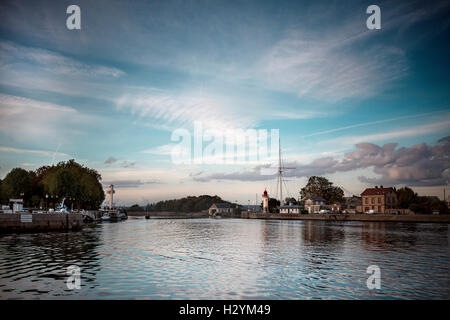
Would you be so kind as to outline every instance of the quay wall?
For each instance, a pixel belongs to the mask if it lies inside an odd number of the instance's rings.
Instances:
[[[65,230],[80,230],[83,226],[83,218],[81,214],[77,213],[14,213],[12,214],[0,214],[0,232],[15,232],[42,231]]]
[[[242,218],[253,219],[268,219],[291,220],[310,220],[333,221],[360,221],[383,222],[408,222],[431,223],[450,223],[450,215],[421,215],[417,214],[403,215],[381,214],[375,214],[371,215],[365,214],[288,214],[270,213],[266,214],[262,213],[246,212],[242,212]]]

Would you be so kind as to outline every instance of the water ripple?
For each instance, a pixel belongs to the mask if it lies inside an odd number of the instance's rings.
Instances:
[[[0,235],[0,299],[68,299],[326,299],[450,299],[450,263],[448,226],[439,224],[376,223],[305,221],[274,221],[227,219],[157,220],[131,219],[121,223],[106,223],[86,228],[79,232]],[[367,289],[367,267],[374,264],[381,268],[382,289],[374,291]],[[67,267],[75,264],[81,268],[81,290],[69,290],[66,285]]]

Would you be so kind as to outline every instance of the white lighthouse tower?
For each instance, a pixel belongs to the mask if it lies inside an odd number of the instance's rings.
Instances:
[[[269,211],[269,199],[267,191],[268,190],[264,190],[263,197],[263,213],[268,213]]]
[[[113,207],[113,194],[115,193],[114,186],[111,184],[109,187],[108,191],[107,189],[107,194],[111,195],[110,196],[109,207],[111,211]]]

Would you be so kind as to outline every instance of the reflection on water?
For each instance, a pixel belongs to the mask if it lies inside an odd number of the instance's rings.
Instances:
[[[344,299],[390,299],[394,298],[413,299],[421,298],[450,299],[450,278],[449,229],[447,225],[439,224],[380,223],[308,221],[276,221],[229,219],[211,219],[161,220],[130,219],[120,223],[105,223],[86,228],[79,232],[0,235],[0,297],[4,299],[74,298],[93,299]],[[81,289],[71,291],[66,288],[66,267],[77,264],[81,269]],[[369,290],[366,286],[367,275],[366,270],[369,265],[378,265],[381,269],[381,290]]]

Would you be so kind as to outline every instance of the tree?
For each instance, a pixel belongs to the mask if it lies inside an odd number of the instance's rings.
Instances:
[[[5,178],[2,183],[2,190],[4,195],[7,199],[12,198],[22,198],[22,193],[24,201],[26,201],[31,198],[32,185],[30,177],[29,172],[21,168],[14,168],[9,172]]]
[[[36,171],[27,172],[26,170],[18,168],[13,169],[5,178],[1,184],[2,196],[4,200],[10,198],[19,198],[21,193],[24,193],[24,201],[34,206],[38,206],[45,201],[45,195],[54,196],[58,195],[58,202],[61,198],[66,197],[66,204],[71,199],[72,204],[77,204],[79,208],[98,208],[105,199],[103,188],[100,182],[101,176],[96,170],[85,167],[77,163],[73,159],[66,162],[61,162],[56,165],[39,167]]]
[[[402,187],[404,188],[401,188],[396,191],[398,204],[399,208],[403,208],[404,209],[408,208],[413,204],[417,204],[418,199],[418,195],[411,189],[407,187]]]
[[[281,205],[280,201],[274,198],[269,198],[268,202],[269,212],[274,213],[278,212],[277,211],[277,207]]]
[[[306,186],[300,190],[300,194],[302,199],[309,197],[323,197],[326,203],[344,202],[344,191],[340,187],[334,186],[332,182],[323,177],[313,176],[310,177]]]
[[[0,178],[0,204],[4,204],[5,202],[5,197],[3,191],[2,185],[2,181]]]
[[[286,204],[290,204],[290,203],[294,205],[297,205],[298,203],[296,199],[292,197],[286,197],[284,203]]]
[[[209,209],[213,203],[231,203],[221,199],[220,197],[216,196],[204,195],[199,196],[189,196],[184,198],[171,200],[160,201],[152,205],[152,211],[161,212],[161,211],[180,212],[198,212]]]

